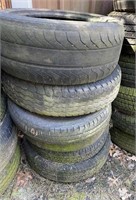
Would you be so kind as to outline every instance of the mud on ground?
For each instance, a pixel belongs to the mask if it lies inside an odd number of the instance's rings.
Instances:
[[[24,154],[22,155],[21,164],[17,174],[14,180],[4,195],[0,197],[0,200],[136,200],[134,196],[135,194],[136,175],[135,172],[136,160],[136,156],[131,155],[124,151],[123,151],[116,146],[112,144],[110,151],[108,159],[106,163],[98,174],[82,182],[73,184],[66,184],[56,183],[52,181],[44,179],[37,174],[32,170],[30,168],[25,158]]]

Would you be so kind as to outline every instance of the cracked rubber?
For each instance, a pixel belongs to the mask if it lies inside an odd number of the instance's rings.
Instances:
[[[20,160],[20,151],[18,146],[17,146],[12,157],[8,163],[5,167],[0,173],[0,195],[4,193],[8,187],[11,182],[12,182],[15,177],[15,175],[19,166]]]
[[[104,78],[111,74],[117,65],[123,41],[124,33],[122,24],[116,19],[105,16],[94,14],[89,14],[66,11],[51,11],[47,10],[43,11],[31,10],[19,10],[13,9],[11,10],[7,10],[0,13],[0,24],[2,28],[1,38],[2,36],[2,69],[7,73],[20,79],[37,83],[51,85],[75,85],[95,82]],[[62,19],[68,18],[70,19],[64,20],[41,18],[40,17],[52,17],[60,15]],[[30,17],[33,15],[38,16],[38,18],[34,17]]]
[[[135,13],[135,0],[113,0],[113,7],[115,11],[124,11],[131,12]]]
[[[8,96],[17,104],[31,112],[43,115],[52,116],[58,117],[75,116],[83,115],[95,112],[103,108],[112,102],[116,97],[118,93],[121,79],[121,71],[118,65],[111,75],[104,79],[95,83],[88,84],[75,86],[50,86],[37,84],[33,84],[13,77],[4,73],[3,74],[2,79],[5,91]]]
[[[79,150],[92,144],[105,132],[108,128],[111,115],[111,105],[110,105],[99,111],[95,113],[88,115],[79,117],[69,118],[56,118],[44,117],[37,115],[31,113],[19,107],[9,100],[8,103],[9,111],[13,120],[16,125],[23,133],[27,135],[30,141],[31,142],[40,147],[48,150],[66,152]]]
[[[136,128],[136,120],[135,116],[130,116],[120,112],[116,110],[115,111],[114,113],[113,111],[112,118],[113,122],[113,126],[117,128],[123,132],[131,135],[135,136]]]
[[[121,86],[117,97],[113,103],[113,106],[119,110],[120,112],[130,115],[134,116],[136,112],[136,88],[132,88],[123,86]]]
[[[135,141],[135,137],[129,134],[123,133],[125,132],[118,130],[120,129],[114,128],[110,130],[111,134],[111,138],[113,142],[114,143],[121,148],[133,154],[136,154],[136,148]]]
[[[46,178],[57,182],[61,182],[66,183],[83,181],[83,180],[88,178],[92,176],[98,172],[102,167],[106,161],[107,160],[110,144],[110,139],[108,138],[105,144],[101,150],[94,156],[86,160],[72,164],[66,164],[55,162],[53,162],[49,160],[47,160],[42,157],[35,151],[31,148],[27,142],[24,142],[24,148],[28,162],[32,168],[33,169],[42,176]]]

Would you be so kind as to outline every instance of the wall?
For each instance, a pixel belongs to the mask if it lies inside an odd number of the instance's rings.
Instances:
[[[12,8],[32,8],[32,0],[12,0]],[[38,1],[40,0],[36,0]]]
[[[85,12],[90,12],[94,13],[107,14],[112,11],[112,0],[32,0],[32,4],[34,8],[41,8],[54,9],[71,10]]]

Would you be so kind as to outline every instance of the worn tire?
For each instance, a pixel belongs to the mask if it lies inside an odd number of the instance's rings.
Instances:
[[[136,75],[135,72],[135,64],[127,62],[121,61],[121,60],[120,58],[119,64],[121,68],[122,72],[122,74],[121,85],[124,86],[130,87],[134,88],[135,86]]]
[[[114,143],[121,148],[133,154],[136,154],[135,138],[135,137],[129,134],[127,134],[123,132],[116,128],[112,128],[114,129],[111,129],[111,138],[113,142]]]
[[[16,131],[13,127],[13,125],[9,115],[9,113],[6,113],[4,118],[3,119],[0,123],[0,172],[2,171],[7,164],[11,158],[15,150],[17,144],[17,140]]]
[[[131,12],[135,12],[135,0],[113,0],[113,7],[115,11],[124,11]]]
[[[9,161],[8,163],[2,171],[0,171],[0,195],[4,193],[13,179],[15,178],[15,175],[19,166],[20,160],[20,154],[19,147],[17,146],[12,157]]]
[[[6,101],[4,93],[2,91],[0,101],[0,123],[3,119],[6,111]]]
[[[124,25],[129,25],[136,26],[136,17],[135,13],[120,12],[118,12],[114,11],[110,13],[109,16],[117,18],[119,20],[123,21]]]
[[[109,138],[108,138],[103,148],[93,157],[83,161],[77,163],[71,164],[66,164],[54,162],[45,159],[38,155],[36,151],[35,151],[29,146],[27,142],[24,143],[24,148],[28,162],[32,168],[33,169],[42,176],[49,179],[54,181],[66,183],[71,182],[78,182],[83,180],[91,176],[92,176],[100,170],[104,164],[106,162],[109,150],[110,142]]]
[[[119,110],[120,112],[130,115],[135,115],[136,113],[136,88],[133,88],[122,86],[121,85],[120,90],[117,97],[113,103],[113,106]]]
[[[118,65],[111,75],[104,79],[95,83],[85,84],[87,85],[69,86],[50,86],[37,84],[33,84],[13,77],[4,73],[3,74],[2,78],[5,92],[15,103],[26,109],[30,111],[38,114],[57,117],[58,116],[62,117],[69,116],[77,116],[92,113],[97,111],[103,108],[112,102],[116,97],[119,90],[120,83],[121,77],[121,71]]]
[[[115,127],[121,131],[128,134],[135,136],[136,128],[136,120],[135,116],[130,116],[123,113],[119,112],[116,110],[115,110],[112,115],[113,125]]]
[[[54,162],[65,163],[73,163],[80,162],[84,160],[88,159],[94,156],[101,150],[105,143],[108,135],[109,135],[109,129],[105,131],[95,142],[90,145],[86,147],[76,151],[64,152],[52,151],[40,148],[35,145],[32,144],[30,140],[29,145],[41,156],[46,159]]]
[[[89,14],[66,11],[52,11],[47,10],[43,11],[34,10],[7,10],[0,13],[0,22],[2,33],[1,32],[2,44],[2,69],[11,75],[24,80],[42,84],[57,85],[75,85],[95,82],[104,78],[111,74],[118,62],[123,41],[124,33],[123,26],[115,19],[105,16],[94,14]],[[59,20],[58,17],[63,18],[63,20]],[[52,17],[55,19],[47,19]]]
[[[12,102],[8,100],[8,105],[11,116],[14,122],[19,129],[29,137],[30,142],[31,142],[42,148],[49,150],[56,151],[60,151],[64,152],[73,151],[79,150],[92,144],[103,134],[109,125],[109,123],[111,115],[111,105],[110,105],[102,110],[99,111],[90,115],[73,118],[56,118],[42,117],[28,112],[28,111],[24,110],[16,105]]]

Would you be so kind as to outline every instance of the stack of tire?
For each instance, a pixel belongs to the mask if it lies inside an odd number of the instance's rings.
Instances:
[[[85,14],[72,12],[41,10],[8,10],[0,14],[2,30],[2,65],[3,73],[2,78],[4,90],[9,97],[8,104],[11,117],[18,128],[25,134],[24,145],[27,159],[31,167],[42,176],[49,179],[60,182],[76,182],[87,178],[100,170],[107,158],[110,144],[109,127],[109,123],[111,115],[111,104],[118,94],[121,78],[121,71],[118,62],[122,46],[124,34],[123,26],[116,19],[99,15],[91,14]]]
[[[1,97],[0,108],[0,195],[3,194],[13,179],[15,175],[19,165],[20,157],[20,153],[19,148],[17,143],[17,139],[16,130],[13,126],[12,122],[10,118],[9,113],[6,108],[6,102],[4,94],[2,92]]]
[[[122,78],[120,90],[118,95],[116,99],[113,104],[114,106],[114,112],[112,116],[113,122],[114,127],[111,132],[112,140],[115,144],[131,153],[136,154],[135,145],[136,120],[135,116],[136,114],[136,91],[135,82],[136,78],[135,71],[136,71],[135,64],[136,39],[136,33],[135,35],[136,27],[135,2],[134,0],[133,0],[114,0],[114,9],[116,10],[109,14],[111,15],[110,16],[118,18],[119,20],[123,20],[124,24],[125,32],[125,36],[121,54],[119,62],[120,67],[121,65],[122,73]]]

